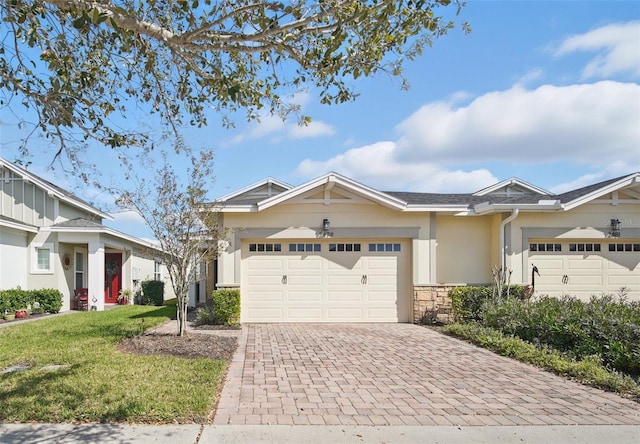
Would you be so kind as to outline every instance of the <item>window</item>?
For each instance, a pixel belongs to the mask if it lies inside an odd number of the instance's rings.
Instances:
[[[626,244],[609,244],[608,249],[608,251],[613,252],[640,252],[640,244],[624,243]]]
[[[529,246],[529,250],[532,252],[562,252],[562,245],[558,243],[531,243]]]
[[[569,252],[601,252],[601,244],[589,243],[569,243]]]
[[[154,280],[158,281],[162,280],[161,265],[162,264],[158,261],[154,261]]]
[[[369,246],[369,252],[397,252],[401,251],[401,243],[370,243]]]
[[[281,244],[277,243],[249,243],[249,252],[281,252]]]
[[[329,252],[361,252],[361,244],[357,243],[330,243],[329,246]]]
[[[83,252],[76,249],[74,254],[75,280],[75,288],[77,289],[86,287],[85,268],[85,255]]]
[[[43,244],[35,246],[33,251],[32,266],[32,273],[41,274],[46,274],[53,273],[53,244]]]
[[[295,244],[289,244],[289,251],[292,252],[320,252],[321,250],[321,244],[317,243],[299,243]]]

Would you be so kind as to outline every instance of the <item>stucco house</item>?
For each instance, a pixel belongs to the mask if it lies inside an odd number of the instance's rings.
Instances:
[[[103,310],[106,304],[115,304],[120,290],[124,288],[137,291],[140,281],[154,279],[165,280],[166,270],[158,259],[160,252],[154,244],[104,226],[103,219],[113,220],[110,215],[82,200],[65,190],[0,157],[0,289],[16,288],[29,289],[52,288],[60,290],[63,295],[62,311],[77,308],[76,291],[85,293],[88,297],[88,308]],[[171,286],[165,284],[165,298],[171,298]]]
[[[640,172],[626,175],[561,194],[554,194],[514,177],[470,194],[440,194],[380,191],[335,173],[329,173],[296,187],[270,177],[217,200],[228,235],[218,259],[208,266],[199,285],[199,301],[216,288],[240,288],[242,301],[241,322],[415,322],[428,310],[443,302],[446,291],[453,286],[473,284],[491,284],[493,266],[512,271],[511,283],[529,285],[534,264],[539,271],[535,285],[535,294],[570,295],[585,298],[605,292],[615,292],[624,287],[631,299],[640,299]]]

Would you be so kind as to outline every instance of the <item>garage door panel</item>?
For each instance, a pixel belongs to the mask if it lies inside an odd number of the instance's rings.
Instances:
[[[289,291],[287,295],[287,300],[293,302],[322,302],[323,296],[322,292],[315,288],[315,289],[311,286],[308,291],[298,290],[293,291]]]
[[[363,294],[361,289],[359,288],[352,291],[345,290],[335,291],[329,291],[327,294],[327,302],[337,302],[346,301],[355,302],[359,302],[363,301]]]
[[[572,240],[561,243],[562,251],[530,252],[529,259],[529,267],[535,264],[540,272],[540,277],[536,276],[536,294],[547,294],[556,296],[567,294],[585,299],[605,293],[614,293],[622,287],[626,287],[630,289],[632,299],[638,298],[640,294],[640,255],[618,250],[620,248],[610,249],[607,241],[584,240]],[[625,248],[628,243],[632,244],[638,241],[632,239],[624,242]],[[587,251],[571,251],[577,247]]]
[[[366,315],[368,321],[377,322],[398,322],[397,316],[391,316],[389,311],[387,307],[377,308],[368,308]]]
[[[344,244],[345,249],[355,241],[322,241],[321,251],[310,253],[288,252],[285,247],[281,252],[248,252],[248,244],[243,244],[242,270],[243,274],[242,322],[407,322],[410,318],[408,258],[410,244],[402,242],[402,251],[368,251],[367,244],[361,241],[362,251],[329,251],[329,243]],[[405,300],[397,300],[401,290]],[[299,240],[285,241],[298,244]],[[402,278],[397,276],[402,267]]]
[[[251,291],[247,292],[246,299],[253,302],[270,302],[268,303],[277,302],[283,302],[283,295],[279,288],[271,291],[266,289],[262,291]]]
[[[297,308],[293,307],[286,310],[287,316],[286,320],[294,322],[311,322],[321,320],[323,315],[323,311],[322,307],[301,307]]]
[[[247,308],[247,314],[248,318],[252,319],[252,322],[277,322],[283,320],[283,310],[278,308]]]
[[[603,264],[603,260],[598,258],[594,258],[590,258],[578,259],[569,259],[567,262],[567,268],[570,270],[602,270]]]
[[[355,322],[364,320],[363,312],[363,308],[359,307],[331,307],[327,309],[327,318],[333,320],[346,322],[351,321],[355,321]]]

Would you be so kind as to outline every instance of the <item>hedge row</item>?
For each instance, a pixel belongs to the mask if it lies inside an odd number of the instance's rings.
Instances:
[[[55,289],[24,290],[16,289],[0,290],[0,313],[12,313],[18,310],[26,309],[29,305],[32,309],[37,301],[41,310],[50,313],[55,313],[59,312],[62,306],[62,302],[63,296],[61,292]]]
[[[466,322],[481,321],[483,317],[483,313],[486,305],[492,303],[494,298],[495,287],[487,286],[466,286],[464,287],[457,287],[450,290],[448,294],[452,301],[452,307],[456,321],[464,323]],[[523,293],[525,287],[520,285],[516,285],[508,287],[504,287],[503,292],[502,299],[519,298]]]
[[[517,336],[524,340],[537,344],[544,344],[578,359],[597,356],[606,367],[632,375],[640,375],[640,301],[628,302],[614,295],[603,295],[586,302],[568,296],[560,298],[546,297],[527,303],[512,299],[499,304],[487,306],[484,315],[483,325],[499,330],[506,334]]]

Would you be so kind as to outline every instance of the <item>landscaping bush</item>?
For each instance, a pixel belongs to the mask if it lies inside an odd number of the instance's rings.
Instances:
[[[62,306],[62,301],[63,297],[62,293],[58,290],[54,289],[42,289],[38,290],[32,290],[31,292],[32,298],[31,296],[32,304],[37,301],[40,305],[40,309],[45,312],[54,313],[58,313]]]
[[[240,306],[240,292],[236,289],[225,289],[223,290],[217,290],[212,293],[213,312],[218,323],[229,325],[236,325],[239,321],[241,307]]]
[[[483,319],[485,307],[492,301],[493,297],[494,287],[488,286],[467,286],[463,287],[457,287],[450,290],[448,294],[452,301],[452,306],[456,322],[465,322],[480,321]],[[524,287],[517,285],[509,288],[503,287],[503,299],[514,299],[519,297],[522,293]]]
[[[164,282],[155,280],[141,281],[142,294],[141,299],[141,305],[149,305],[162,306],[164,303]]]
[[[607,367],[632,375],[640,375],[640,302],[629,303],[612,295],[604,295],[600,297],[594,297],[587,303],[569,296],[561,298],[543,297],[537,301],[523,302],[514,299],[506,300],[499,304],[487,305],[484,310],[482,322],[485,326],[497,329],[506,334],[513,335],[535,344],[543,344],[565,353],[578,359],[584,359],[591,356],[598,356]]]
[[[23,290],[18,288],[16,289],[0,290],[0,312],[4,313],[5,311],[12,313],[22,309],[26,309],[28,306],[33,307],[34,303],[38,302],[42,311],[53,313],[57,313],[61,309],[63,296],[61,292],[55,289]]]

